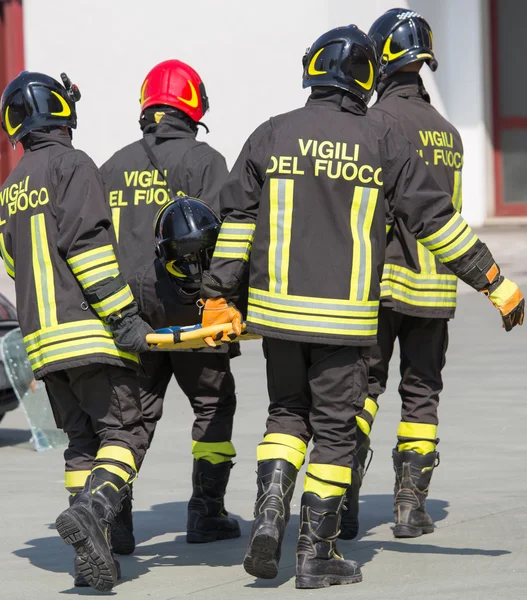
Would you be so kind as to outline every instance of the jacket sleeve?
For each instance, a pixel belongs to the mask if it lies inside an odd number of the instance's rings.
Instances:
[[[189,196],[197,198],[205,202],[218,216],[221,211],[219,201],[219,193],[229,174],[224,157],[217,151],[205,144],[201,144],[194,149],[186,153],[181,178],[182,188]]]
[[[248,270],[248,265],[255,232],[261,194],[269,159],[268,152],[272,130],[270,121],[259,127],[250,137],[245,144],[227,180],[220,193],[221,216],[223,223],[219,234],[209,272],[204,273],[202,288],[202,298],[226,297],[228,299],[236,299],[241,282],[245,281]]]
[[[58,234],[58,248],[83,290],[86,298],[100,318],[104,319],[111,314],[119,312],[134,301],[132,293],[120,272],[115,250],[115,238],[111,229],[110,211],[105,198],[104,188],[101,176],[95,165],[87,157],[76,161],[69,159],[68,164],[60,165],[56,172],[56,203]]]
[[[478,291],[484,291],[499,276],[500,271],[486,245],[482,243],[463,218],[454,208],[450,196],[439,187],[423,160],[402,136],[389,129],[380,146],[383,165],[384,188],[386,197],[395,217],[400,217],[413,236],[430,251],[456,275],[466,283]]]

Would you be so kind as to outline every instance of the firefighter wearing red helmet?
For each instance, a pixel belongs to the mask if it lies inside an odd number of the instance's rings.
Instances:
[[[118,243],[123,259],[121,268],[126,279],[130,281],[141,268],[150,269],[156,261],[154,233],[152,226],[157,213],[174,197],[190,196],[206,203],[216,214],[220,213],[217,195],[229,173],[223,156],[207,144],[196,140],[198,126],[209,105],[205,87],[198,73],[188,65],[178,60],[168,60],[157,65],[147,74],[140,91],[142,138],[115,153],[101,168],[106,186]],[[195,413],[192,450],[194,458],[193,479],[193,494],[189,504],[187,531],[187,541],[192,543],[239,537],[240,531],[238,523],[227,515],[223,507],[223,500],[235,451],[231,441],[232,425],[236,403],[235,385],[230,369],[230,357],[239,355],[238,344],[231,344],[228,352],[211,354],[199,351],[178,352],[181,358],[174,360],[173,353],[143,353],[141,360],[146,376],[140,378],[141,400],[146,427],[151,442],[158,421],[161,417],[164,397],[169,381],[175,376],[181,388],[188,397]],[[116,553],[129,554],[135,549],[131,500],[129,496],[112,529],[112,548]],[[188,290],[193,275],[170,264],[170,273]],[[208,431],[209,435],[196,435]]]

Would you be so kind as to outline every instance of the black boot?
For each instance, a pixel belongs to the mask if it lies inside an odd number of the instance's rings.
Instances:
[[[119,574],[118,567],[113,557],[108,541],[109,529],[111,523],[121,508],[121,494],[115,481],[123,483],[121,479],[103,469],[98,469],[89,476],[83,492],[77,495],[73,504],[58,517],[56,521],[57,531],[67,545],[72,545],[76,553],[77,576],[82,575],[86,583],[99,591],[110,591],[117,581]]]
[[[79,568],[79,561],[78,556],[75,556],[74,561],[74,568],[73,572],[74,580],[74,586],[77,587],[89,587],[89,586]],[[117,571],[117,580],[121,580],[121,573],[119,561],[115,560]]]
[[[357,537],[359,529],[359,494],[363,479],[367,470],[366,462],[370,448],[370,438],[357,427],[357,446],[355,456],[353,457],[352,480],[351,484],[348,488],[346,493],[344,506],[342,512],[341,530],[339,536],[340,539],[347,540],[351,540]]]
[[[309,492],[303,492],[301,508],[301,522],[297,549],[296,588],[309,589],[329,587],[331,585],[339,585],[355,583],[362,581],[362,573],[357,563],[343,558],[338,551],[336,543],[339,533],[340,517],[344,496],[338,497],[330,497],[323,499],[317,495]]]
[[[203,543],[226,539],[238,538],[241,534],[238,522],[234,519],[229,517],[224,505],[224,499],[231,469],[233,465],[231,461],[217,464],[213,464],[206,460],[202,459],[194,461],[193,472],[193,493],[188,505],[187,532],[186,543]]]
[[[396,538],[411,538],[434,532],[434,525],[432,519],[426,511],[425,505],[433,470],[438,463],[439,453],[433,452],[423,455],[413,451],[400,451],[393,449],[393,460],[396,479],[394,493],[394,513],[395,527],[393,533]]]
[[[272,579],[276,577],[281,553],[281,546],[286,526],[290,516],[290,504],[294,489],[298,472],[294,465],[285,460],[279,459],[262,461],[258,463],[257,481],[258,490],[254,513],[255,518],[252,527],[249,545],[245,556],[243,565],[246,572],[255,577],[265,579]]]
[[[111,526],[110,535],[110,541],[113,553],[122,555],[128,555],[133,553],[135,549],[135,539],[133,531],[132,502],[132,487],[127,486],[122,492],[122,507]]]

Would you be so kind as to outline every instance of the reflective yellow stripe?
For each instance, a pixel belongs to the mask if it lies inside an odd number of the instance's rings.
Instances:
[[[112,209],[112,220],[114,228],[117,243],[119,241],[120,225],[121,208],[115,207],[113,208]]]
[[[46,343],[50,343],[72,337],[79,337],[83,335],[95,334],[107,337],[112,337],[109,327],[107,327],[98,319],[86,319],[88,320],[76,321],[63,324],[58,324],[49,328],[44,328],[28,335],[23,338],[26,345],[26,350],[28,345]]]
[[[120,272],[117,262],[113,262],[106,265],[85,272],[81,274],[77,275],[77,279],[84,289],[85,289],[106,278],[115,278]]]
[[[435,259],[432,253],[428,250],[420,243],[416,242],[417,249],[418,255],[418,260],[421,274],[428,275],[432,274],[436,275],[436,264]]]
[[[436,302],[441,305],[445,301],[455,301],[457,296],[456,291],[448,288],[444,292],[443,290],[411,289],[406,286],[395,281],[388,280],[381,283],[382,289],[389,287],[390,289],[398,291],[401,295],[405,295],[410,299],[419,299],[423,301]]]
[[[314,464],[312,463],[308,465],[307,473],[304,482],[304,492],[308,492],[316,494],[322,498],[341,496],[345,494],[347,487],[351,484],[352,472],[350,468],[346,467],[324,464]]]
[[[42,327],[50,327],[58,324],[55,294],[54,277],[47,236],[45,220],[45,215],[42,213],[31,216],[31,231],[32,259],[35,287],[39,317],[39,322]]]
[[[236,452],[234,446],[231,441],[219,442],[204,442],[192,441],[192,453],[195,460],[203,459],[213,464],[217,464],[229,461],[236,456]]]
[[[385,264],[383,274],[383,282],[389,279],[398,282],[411,288],[417,288],[419,289],[410,291],[418,293],[420,288],[430,288],[434,290],[444,290],[457,291],[457,276],[448,274],[439,274],[429,275],[415,273],[408,269],[391,264]]]
[[[33,370],[36,370],[47,364],[53,363],[62,360],[87,356],[88,355],[101,354],[129,360],[138,363],[138,356],[118,349],[112,339],[105,339],[97,337],[91,337],[78,340],[74,339],[71,341],[59,343],[32,351],[29,355],[30,364]]]
[[[134,299],[130,288],[127,284],[123,289],[119,291],[102,301],[92,305],[93,309],[97,312],[100,317],[104,317],[117,312],[131,303]]]
[[[358,428],[362,430],[362,431],[365,435],[369,435],[371,431],[371,427],[370,425],[364,418],[360,417],[356,417],[357,424]]]
[[[7,273],[13,278],[15,277],[15,273],[14,260],[9,254],[6,249],[5,244],[3,233],[0,233],[0,252],[2,256],[4,263],[5,268]]]
[[[411,438],[427,440],[434,440],[437,436],[437,426],[432,424],[418,423],[400,422],[397,433],[397,437],[407,438]]]
[[[307,450],[307,445],[300,439],[294,436],[287,434],[275,433],[267,434],[264,438],[263,443],[272,443],[285,445],[305,454]]]
[[[255,237],[251,234],[252,235],[242,234],[225,234],[220,231],[220,233],[218,236],[218,241],[232,240],[237,241],[245,241],[252,242],[254,238]]]
[[[464,219],[456,212],[449,220],[446,224],[437,231],[429,236],[418,240],[429,249],[433,247],[439,247],[452,233],[459,225],[465,223]]]
[[[87,479],[91,473],[91,470],[81,470],[77,471],[66,471],[64,479],[64,486],[66,489],[73,488],[84,488]]]
[[[228,221],[224,221],[221,227],[221,231],[228,233],[232,230],[236,230],[236,233],[243,233],[243,230],[247,230],[248,235],[249,234],[255,231],[256,225],[253,223],[236,223]]]
[[[457,211],[461,213],[462,209],[462,171],[454,171],[454,184],[453,191],[452,200],[454,207]]]
[[[215,251],[213,258],[217,259],[221,259],[242,260],[248,262],[249,260],[249,253],[245,252],[234,251],[230,251],[226,249]]]
[[[387,223],[386,228],[386,234],[388,234],[391,230],[392,229],[392,225],[388,225]]]
[[[413,451],[424,455],[435,451],[436,445],[434,442],[421,440],[414,440],[416,441],[406,442],[398,444],[397,449],[399,452],[406,451]]]
[[[251,301],[257,301],[263,304],[269,303],[277,308],[282,308],[293,312],[318,314],[321,311],[328,310],[330,314],[356,314],[362,316],[373,316],[377,315],[379,302],[375,300],[371,301],[358,302],[345,299],[337,299],[312,297],[293,295],[287,295],[265,291],[257,288],[249,288],[249,296]]]
[[[96,461],[103,460],[113,460],[124,464],[131,467],[135,472],[137,470],[134,458],[132,453],[129,449],[118,446],[114,446],[108,445],[100,448],[95,459]]]
[[[478,242],[479,239],[467,225],[467,231],[454,243],[450,245],[448,251],[443,250],[439,253],[435,253],[437,257],[443,264],[454,260],[465,253]]]
[[[344,485],[349,485],[351,482],[351,468],[347,467],[328,464],[324,464],[310,463],[306,471],[319,479],[329,482],[340,483]]]
[[[108,463],[102,465],[98,465],[93,468],[93,471],[96,471],[98,469],[104,469],[109,472],[123,479],[124,483],[127,483],[131,476],[128,472],[121,468],[112,464],[106,464]]]
[[[354,191],[351,207],[350,222],[353,244],[352,266],[350,288],[350,300],[357,300],[361,301],[368,300],[370,291],[372,270],[371,227],[378,196],[378,190],[374,188],[369,188],[357,186]]]
[[[395,300],[414,306],[433,308],[455,308],[457,303],[457,298],[455,295],[451,298],[442,298],[437,296],[427,297],[414,295],[410,294],[402,288],[389,282],[386,284],[382,283],[381,292],[381,298],[391,297]]]
[[[110,260],[115,260],[114,250],[112,245],[105,245],[107,246],[98,247],[84,252],[67,259],[68,264],[74,273],[85,269],[96,264],[101,264]]]
[[[288,286],[288,277],[293,207],[294,179],[270,178],[270,241],[268,253],[269,277],[269,291],[287,294]]]
[[[378,406],[375,401],[370,398],[366,398],[364,406],[364,410],[369,413],[372,417],[374,419],[376,415],[378,410]]]
[[[257,448],[257,461],[273,460],[280,459],[285,460],[290,463],[298,469],[300,469],[304,462],[305,456],[304,454],[290,447],[278,444],[260,444]]]

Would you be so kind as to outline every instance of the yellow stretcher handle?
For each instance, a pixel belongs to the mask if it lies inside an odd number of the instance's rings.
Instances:
[[[223,343],[219,341],[223,335],[233,333],[231,322],[211,326],[204,328],[199,328],[180,332],[180,342],[174,344],[174,335],[171,333],[155,333],[147,334],[146,339],[147,343],[154,347],[151,349],[164,350],[172,350],[194,348],[204,348],[208,347],[204,340],[205,337],[213,337],[217,334],[223,334],[218,336],[217,347]],[[235,338],[233,341],[237,342],[252,339],[258,339],[261,337],[253,334],[244,333],[247,325],[243,322],[242,327],[242,335]]]

